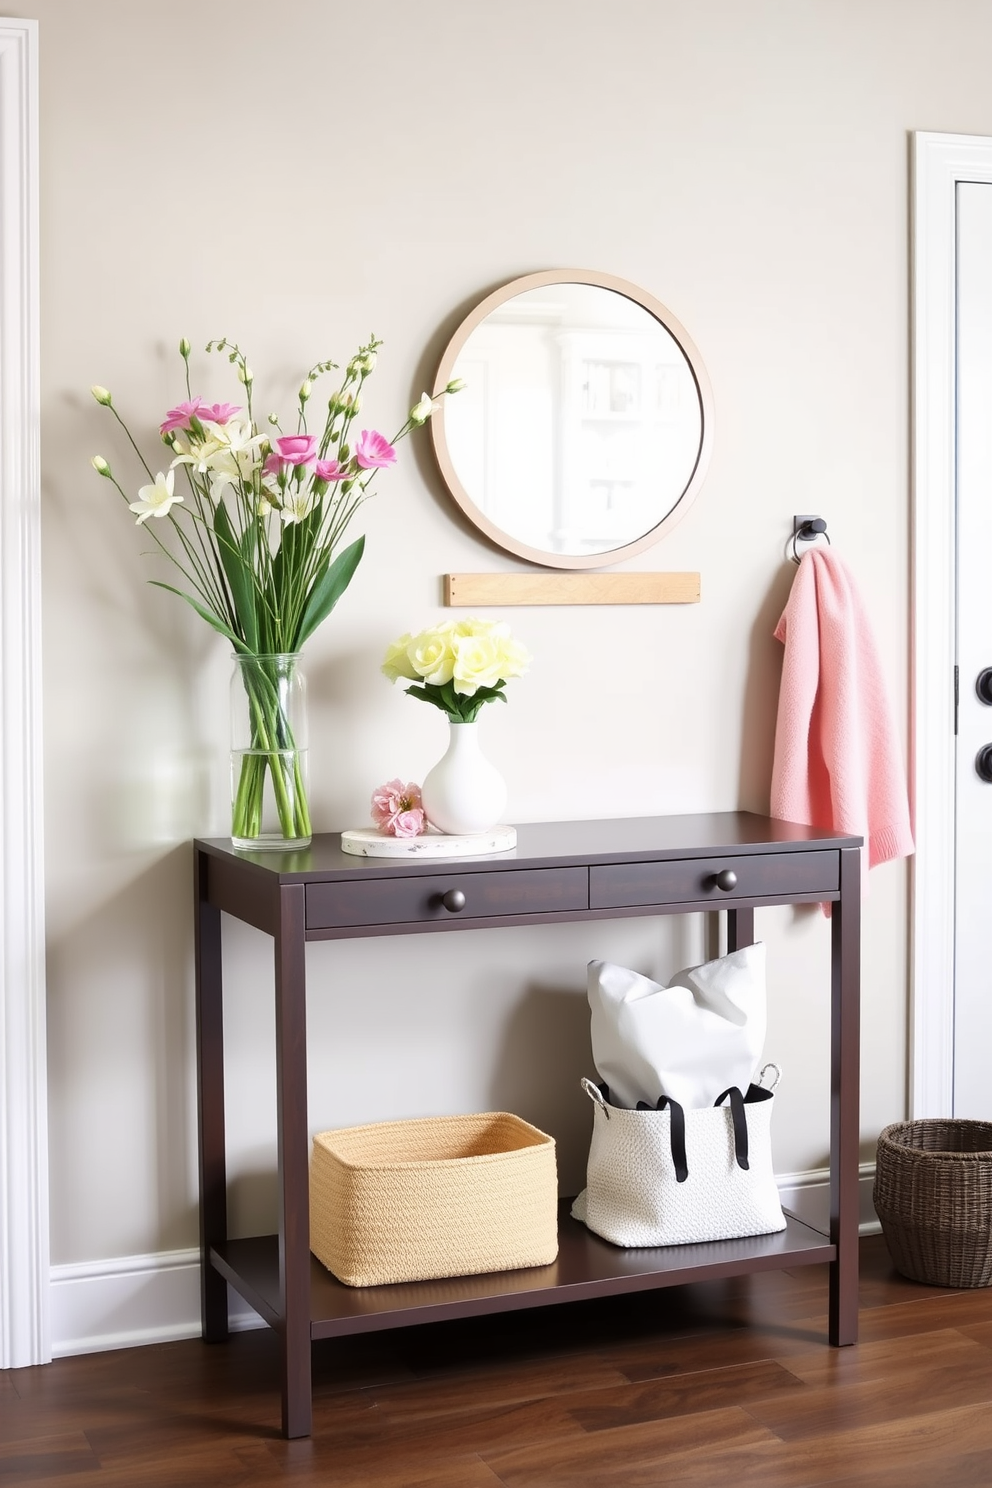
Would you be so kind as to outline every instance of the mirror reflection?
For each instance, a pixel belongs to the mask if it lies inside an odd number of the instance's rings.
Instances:
[[[456,499],[479,526],[504,547],[553,566],[585,567],[652,541],[700,476],[707,431],[701,386],[683,343],[647,304],[602,282],[553,282],[544,274],[531,276],[491,298],[488,312],[470,319],[450,345],[438,382],[461,377],[466,385],[456,398],[445,399],[432,427],[439,461]]]

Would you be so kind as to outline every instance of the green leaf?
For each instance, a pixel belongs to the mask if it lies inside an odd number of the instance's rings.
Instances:
[[[325,572],[312,589],[291,649],[299,651],[309,637],[330,613],[348,586],[362,557],[365,540],[363,535],[341,553],[327,568]]]
[[[423,700],[437,707],[450,716],[450,709],[438,694],[438,690],[432,686],[411,686],[406,689],[406,695]]]
[[[150,584],[168,591],[183,599],[210,625],[217,631],[229,639],[238,651],[244,654],[252,654],[251,650],[239,636],[223,621],[215,614],[203,606],[189,594],[161,581],[155,580],[149,580]]]
[[[463,699],[455,690],[453,678],[437,687],[445,707],[451,712],[459,713]]]
[[[466,699],[467,702],[480,704],[494,700],[508,701],[502,688],[505,684],[502,683],[495,687],[479,687],[471,699]]]
[[[247,648],[252,652],[258,651],[258,620],[255,599],[253,576],[250,566],[246,563],[234,533],[223,501],[219,501],[215,509],[214,528],[218,541],[218,552],[231,593],[236,613],[241,625]]]

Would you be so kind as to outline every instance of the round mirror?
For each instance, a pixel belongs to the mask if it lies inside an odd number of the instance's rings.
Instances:
[[[600,566],[648,547],[684,513],[702,480],[712,441],[712,399],[698,353],[678,321],[650,295],[619,279],[589,271],[538,272],[515,280],[488,296],[456,331],[441,360],[435,391],[457,378],[466,384],[457,396],[440,399],[430,423],[437,461],[452,496],[474,524],[501,548],[546,566],[569,569]]]

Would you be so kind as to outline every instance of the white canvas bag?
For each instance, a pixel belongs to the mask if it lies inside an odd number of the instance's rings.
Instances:
[[[732,1103],[684,1111],[678,1104],[666,1100],[662,1109],[629,1110],[612,1105],[591,1080],[580,1082],[594,1103],[594,1123],[587,1169],[587,1186],[574,1202],[570,1213],[606,1240],[624,1247],[650,1247],[711,1241],[776,1232],[787,1228],[772,1167],[770,1128],[774,1091],[781,1073],[777,1065],[768,1064],[758,1079],[774,1071],[773,1083],[751,1085],[745,1095],[735,1088],[721,1093]]]
[[[667,987],[616,964],[595,960],[588,964],[588,995],[591,1011],[592,1052],[595,1066],[615,1105],[634,1108],[642,1099],[654,1108],[662,1096],[675,1100],[686,1109],[712,1106],[718,1094],[733,1085],[745,1092],[753,1079],[762,1054],[766,1029],[766,957],[764,944],[759,942],[704,964],[675,973]]]

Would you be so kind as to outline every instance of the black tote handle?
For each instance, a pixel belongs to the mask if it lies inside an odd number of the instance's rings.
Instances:
[[[668,1107],[670,1111],[670,1139],[672,1156],[677,1182],[681,1183],[687,1180],[688,1174],[685,1134],[685,1119],[684,1110],[680,1103],[668,1097],[661,1096],[654,1109],[661,1111]],[[636,1110],[648,1110],[652,1109],[647,1102],[638,1101]]]
[[[748,1132],[746,1120],[744,1096],[738,1086],[732,1086],[718,1096],[713,1105],[719,1106],[729,1097],[733,1122],[736,1160],[739,1167],[744,1171],[749,1171],[748,1142]]]
[[[744,1096],[738,1086],[732,1086],[718,1096],[713,1105],[717,1107],[729,1098],[734,1132],[735,1158],[738,1166],[745,1171],[749,1171],[749,1148]],[[668,1107],[671,1115],[670,1130],[671,1149],[677,1182],[681,1183],[687,1180],[688,1172],[685,1133],[685,1115],[682,1105],[671,1098],[661,1096],[655,1109],[661,1111]],[[647,1102],[638,1101],[636,1110],[651,1110]]]

